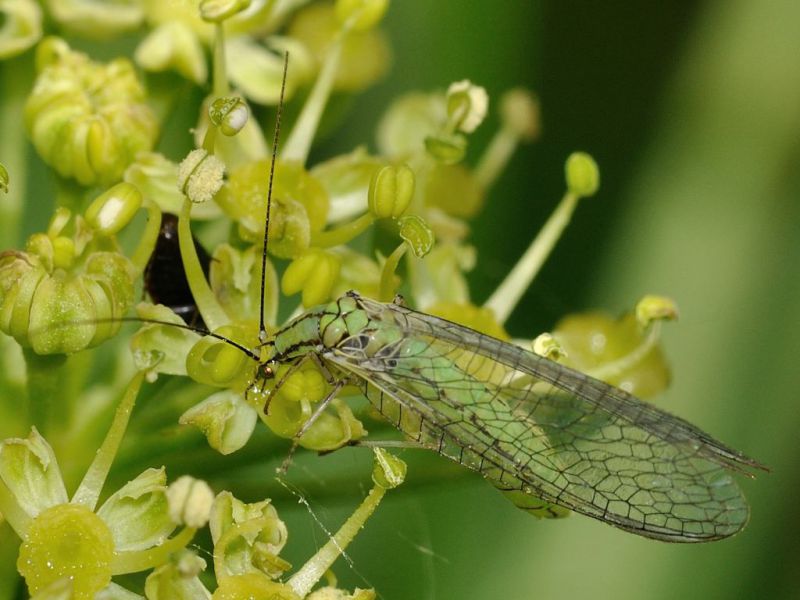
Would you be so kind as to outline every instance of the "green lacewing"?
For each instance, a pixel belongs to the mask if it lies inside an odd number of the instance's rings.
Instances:
[[[311,358],[325,368],[334,390],[321,404],[323,408],[345,384],[357,386],[382,416],[417,445],[436,452],[480,474],[523,509],[540,516],[559,516],[569,509],[645,537],[672,542],[698,542],[722,539],[744,528],[750,508],[730,472],[765,467],[684,420],[640,400],[629,393],[536,354],[455,323],[404,307],[401,302],[381,303],[351,292],[329,304],[310,309],[268,336],[261,308],[260,346],[253,350],[215,333],[208,334],[235,347],[259,363],[258,379],[274,378],[280,365],[294,366]],[[262,254],[262,304],[273,176],[270,171]],[[276,160],[283,96],[281,92],[273,145],[272,166]],[[208,333],[190,326],[163,324]]]

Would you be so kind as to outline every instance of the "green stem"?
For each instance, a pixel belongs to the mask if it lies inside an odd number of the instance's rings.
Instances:
[[[230,89],[227,77],[225,51],[225,40],[224,27],[223,23],[218,23],[215,27],[214,54],[213,55],[213,82],[212,93],[214,97],[218,98],[228,95]]]
[[[211,290],[199,261],[190,228],[190,215],[192,203],[189,199],[185,197],[178,224],[179,244],[186,277],[189,283],[193,298],[210,332],[224,325],[228,324],[230,320]]]
[[[500,325],[506,321],[548,257],[569,222],[578,202],[579,197],[567,191],[562,200],[519,261],[501,284],[486,302],[484,306],[492,310]]]
[[[144,377],[144,372],[138,372],[131,381],[117,409],[112,423],[104,440],[72,499],[72,503],[82,504],[94,510],[108,474],[128,425],[129,419]]]
[[[394,297],[395,290],[393,278],[399,262],[406,252],[408,246],[404,241],[395,249],[385,261],[381,274],[379,292],[379,300],[386,302],[390,301]]]
[[[506,167],[518,144],[519,139],[514,131],[504,127],[497,132],[484,152],[475,169],[474,176],[477,182],[484,190],[488,190]]]
[[[374,216],[368,212],[350,222],[331,230],[320,232],[312,235],[310,245],[318,247],[331,247],[339,245],[346,244],[365,231],[374,221]]]
[[[39,355],[29,348],[23,348],[23,355],[25,359],[27,375],[27,403],[26,410],[29,424],[38,428],[46,437],[49,430],[49,425],[52,415],[54,400],[59,397],[63,382],[62,373],[68,358],[64,355]]]
[[[344,37],[344,33],[340,33],[330,46],[313,88],[284,146],[281,156],[284,160],[294,160],[305,164],[312,143],[325,107],[331,92],[335,76],[338,69]]]
[[[139,242],[131,258],[133,264],[137,275],[143,272],[153,252],[160,232],[162,215],[159,207],[154,203],[146,199],[144,206],[147,212],[147,222]]]
[[[370,490],[367,497],[333,537],[298,571],[289,579],[288,584],[299,596],[305,597],[351,542],[377,507],[387,490],[377,485]]]
[[[111,568],[113,575],[118,575],[143,571],[163,564],[169,559],[170,555],[186,547],[196,533],[196,529],[187,526],[180,533],[157,546],[145,550],[120,552],[115,555]]]

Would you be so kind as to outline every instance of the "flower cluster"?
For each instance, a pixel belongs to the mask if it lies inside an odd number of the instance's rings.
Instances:
[[[263,340],[294,315],[353,290],[388,303],[401,291],[411,306],[509,341],[503,325],[554,246],[581,199],[597,193],[600,173],[591,156],[577,151],[565,160],[565,196],[518,264],[483,306],[472,302],[466,275],[478,259],[469,241],[470,226],[518,144],[535,140],[540,129],[537,99],[525,89],[509,90],[499,98],[500,125],[474,165],[465,163],[471,134],[482,124],[491,104],[486,89],[467,80],[450,83],[446,90],[410,93],[393,101],[379,122],[374,153],[364,146],[310,166],[309,154],[331,94],[355,93],[377,82],[389,68],[390,51],[379,26],[389,0],[338,0],[332,3],[206,0],[196,3],[75,0],[45,2],[57,33],[87,38],[141,32],[133,56],[99,63],[58,37],[44,37],[40,6],[32,0],[0,3],[5,23],[0,41],[0,59],[35,50],[36,73],[21,118],[39,157],[51,168],[58,183],[57,205],[46,231],[31,235],[23,249],[0,252],[0,330],[23,346],[21,383],[3,380],[4,395],[23,388],[27,404],[8,421],[14,429],[0,445],[0,511],[21,541],[17,569],[35,598],[128,597],[113,576],[151,570],[139,592],[148,598],[373,599],[372,590],[313,589],[373,511],[386,491],[402,483],[406,466],[384,450],[376,450],[373,490],[326,546],[288,578],[291,567],[280,555],[289,533],[269,500],[246,504],[227,491],[214,492],[202,479],[182,477],[168,486],[165,468],[148,467],[147,446],[167,451],[179,447],[127,429],[136,399],[168,380],[176,385],[159,400],[169,416],[154,427],[161,432],[183,424],[199,430],[213,449],[233,461],[262,422],[274,435],[321,453],[359,442],[367,435],[366,419],[348,399],[355,394],[313,360],[279,367],[268,381],[261,372]],[[659,321],[677,314],[669,299],[646,296],[634,313],[615,320],[601,314],[573,315],[532,342],[535,351],[647,397],[663,389],[669,376],[658,345]],[[209,92],[197,112],[193,146],[182,155],[155,149],[170,99],[146,90],[145,73],[154,81],[183,79]],[[126,433],[133,438],[127,459],[142,471],[96,507]],[[129,316],[140,288],[155,298],[153,270],[163,268],[184,296],[170,306],[141,302]],[[205,560],[187,547],[197,530],[209,525],[216,586],[209,587]],[[102,355],[82,352],[114,338],[125,320],[145,323],[129,340],[133,361],[112,342]],[[297,105],[272,141],[264,114],[282,98]],[[168,215],[176,215],[175,256],[154,254]],[[0,165],[0,190],[6,191],[20,175]],[[103,371],[96,384],[73,374],[93,371]],[[187,303],[198,320],[186,322],[178,315]],[[4,396],[0,410],[14,410]],[[112,421],[104,438],[96,432]],[[550,508],[542,516],[563,516]]]

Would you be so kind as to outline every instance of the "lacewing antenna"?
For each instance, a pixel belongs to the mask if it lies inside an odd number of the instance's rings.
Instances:
[[[272,150],[272,157],[269,176],[265,218],[261,263],[261,276],[259,316],[260,320],[259,325],[259,341],[264,344],[267,340],[267,334],[264,319],[264,303],[268,234],[275,167],[278,151],[278,147],[282,112],[284,101],[284,97],[288,68],[289,54],[287,50],[284,54],[284,64],[279,101],[277,108]]]
[[[252,350],[241,344],[225,336],[207,330],[207,329],[186,324],[157,319],[131,316],[132,317],[126,317],[99,319],[95,319],[83,321],[73,321],[62,326],[91,325],[106,323],[114,323],[131,322],[166,326],[191,331],[203,336],[209,336],[226,343],[238,349],[258,363],[260,360],[260,356]]]

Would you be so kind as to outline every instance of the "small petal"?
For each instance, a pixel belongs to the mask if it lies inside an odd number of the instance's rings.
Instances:
[[[0,443],[0,477],[23,510],[31,517],[35,517],[43,510],[49,507],[65,503],[69,500],[52,447],[33,427],[27,439],[9,438]]]
[[[139,2],[129,0],[109,2],[105,0],[48,0],[47,4],[53,18],[65,29],[80,36],[96,39],[107,39],[138,27],[143,20],[144,12]]]
[[[139,370],[145,370],[160,373],[176,375],[186,375],[186,356],[199,339],[198,334],[182,328],[165,325],[150,324],[143,327],[132,336],[130,344],[135,366]],[[181,318],[168,308],[162,305],[154,305],[147,303],[140,303],[136,308],[137,315],[144,319],[152,319],[183,325]]]
[[[135,52],[134,59],[139,66],[148,71],[155,72],[173,70],[185,78],[199,85],[204,84],[208,76],[205,53],[203,47],[191,28],[179,21],[171,21],[160,25],[153,29],[139,45]]]
[[[251,436],[258,418],[256,412],[244,399],[240,393],[229,390],[224,390],[211,395],[185,412],[179,419],[179,423],[183,425],[192,425],[198,428],[206,437],[210,446],[222,454],[229,454],[243,447]]]
[[[240,318],[258,320],[258,312],[261,302],[260,271],[261,247],[249,246],[244,250],[239,250],[227,244],[220,244],[214,252],[209,275],[210,285],[220,303],[228,314],[236,315]],[[271,261],[267,259],[263,305],[265,322],[274,324],[277,318],[278,300],[278,283],[276,271]]]
[[[408,156],[423,151],[425,139],[439,132],[447,119],[446,103],[442,94],[430,94],[419,92],[413,92],[397,98],[389,107],[380,120],[377,132],[377,142],[380,153],[389,157],[403,159]]]
[[[135,161],[126,169],[123,180],[136,186],[144,196],[152,201],[164,212],[175,214],[180,214],[184,197],[176,185],[178,177],[178,165],[169,160],[159,153],[143,152],[137,155]],[[191,216],[193,220],[201,219],[206,220],[220,217],[222,213],[218,205],[214,203],[207,202],[193,206]]]
[[[364,208],[364,197],[367,195],[372,176],[384,163],[381,159],[369,155],[364,147],[359,147],[350,153],[342,154],[323,162],[317,163],[311,170],[312,176],[317,179],[326,191],[330,198],[330,211],[328,215],[328,222],[338,222],[350,219],[363,212]]]
[[[42,37],[42,16],[40,6],[34,0],[0,0],[0,21],[2,25],[0,29],[0,59],[6,59],[19,54],[31,47]]]
[[[277,578],[291,566],[277,556],[288,540],[288,532],[284,523],[278,516],[277,512],[268,500],[249,504],[243,503],[228,492],[221,492],[217,497],[212,508],[209,525],[215,546],[214,551],[221,556],[227,575],[240,575],[250,573],[267,574]],[[218,572],[218,579],[222,579]]]
[[[170,517],[168,511],[166,477],[164,467],[157,469],[148,469],[109,497],[97,513],[108,526],[112,533],[117,551],[135,551],[153,547],[163,542],[175,528],[175,524]]]
[[[272,52],[248,36],[240,36],[226,40],[226,63],[228,75],[231,82],[245,97],[259,104],[276,105],[279,100],[283,76],[284,55]],[[310,80],[313,74],[313,61],[305,46],[289,38],[280,38],[277,44],[291,55],[284,93],[284,101],[290,101],[298,88]]]

